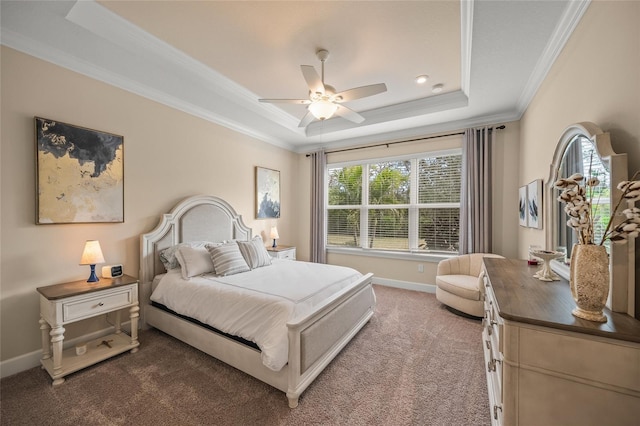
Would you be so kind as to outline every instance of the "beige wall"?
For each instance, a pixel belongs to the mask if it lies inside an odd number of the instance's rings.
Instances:
[[[282,244],[297,245],[298,224],[297,197],[298,155],[246,136],[10,49],[3,46],[1,70],[2,103],[1,108],[1,267],[1,359],[5,360],[37,350],[40,346],[38,287],[88,277],[89,267],[78,265],[85,239],[99,239],[107,263],[123,263],[126,274],[138,277],[139,235],[152,229],[157,223],[161,214],[185,197],[201,193],[219,196],[232,204],[257,235],[269,230],[272,220],[254,220],[254,167],[260,165],[281,171],[282,216],[277,222]],[[44,117],[124,136],[125,198],[125,223],[119,224],[35,225],[35,165],[34,116]],[[104,319],[71,325],[65,336],[71,338],[106,326]]]
[[[565,128],[576,122],[591,121],[610,134],[614,151],[628,153],[630,175],[640,168],[640,24],[640,2],[616,2],[592,2],[575,31],[561,53],[521,120],[521,144],[519,184],[523,185],[535,179],[542,178],[547,181],[555,147]],[[525,258],[529,244],[545,245],[544,230],[537,230],[520,228],[518,254]],[[636,296],[640,295],[636,277]]]

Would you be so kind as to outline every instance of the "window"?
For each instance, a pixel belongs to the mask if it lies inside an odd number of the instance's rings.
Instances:
[[[328,166],[327,247],[349,247],[376,250],[388,250],[430,253],[458,253],[461,167],[462,158],[460,149],[444,152],[425,154],[412,157],[368,162],[360,164],[337,164]]]
[[[601,241],[610,219],[611,215],[610,173],[600,159],[593,144],[588,142],[581,144],[582,158],[582,173],[586,179],[593,178],[597,178],[600,182],[598,186],[588,188],[588,195],[591,201],[592,206],[593,226],[593,239],[597,244]],[[610,252],[610,240],[606,240],[604,244]]]

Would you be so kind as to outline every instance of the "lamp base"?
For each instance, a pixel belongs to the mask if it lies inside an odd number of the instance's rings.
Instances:
[[[275,248],[277,247],[276,240],[277,239],[273,239],[273,242],[272,247]]]
[[[89,278],[89,279],[86,281],[91,283],[94,282],[98,282],[99,280],[95,272],[95,265],[90,265],[91,270]]]

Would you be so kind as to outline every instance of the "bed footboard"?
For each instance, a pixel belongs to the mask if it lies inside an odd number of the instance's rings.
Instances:
[[[142,312],[141,327],[154,327],[250,375],[286,393],[291,408],[297,406],[299,396],[329,363],[366,323],[374,313],[375,301],[372,285],[372,274],[367,274],[330,298],[306,317],[287,323],[289,342],[288,363],[279,371],[270,370],[261,363],[261,353],[255,349],[213,332],[207,328],[171,314],[153,306],[150,301],[154,277],[166,272],[158,255],[162,250],[183,242],[198,241],[251,240],[252,232],[233,208],[225,201],[217,197],[208,195],[198,195],[181,200],[169,213],[161,215],[160,222],[152,231],[141,236],[140,264],[141,300]]]
[[[375,297],[372,286],[372,274],[367,274],[356,283],[328,300],[323,306],[312,315],[287,324],[289,331],[289,384],[287,393],[290,408],[296,408],[299,396],[367,322],[372,317],[375,307]]]

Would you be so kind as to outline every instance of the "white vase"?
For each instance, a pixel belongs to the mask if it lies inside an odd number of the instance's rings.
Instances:
[[[573,316],[596,322],[607,322],[607,317],[602,313],[608,297],[610,282],[609,261],[605,246],[589,244],[575,244],[571,253],[570,276],[570,285],[572,294],[577,306],[572,312]]]

